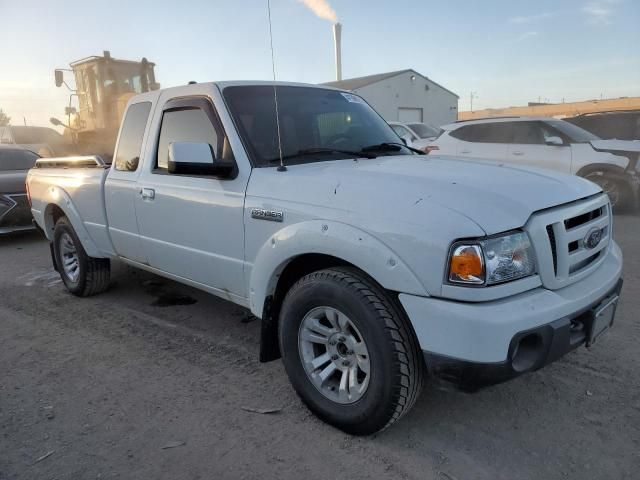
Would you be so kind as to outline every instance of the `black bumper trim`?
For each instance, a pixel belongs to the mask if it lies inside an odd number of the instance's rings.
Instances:
[[[615,287],[606,294],[582,310],[542,326],[516,333],[510,343],[507,360],[499,363],[480,363],[457,359],[425,351],[423,353],[430,376],[451,384],[464,391],[471,392],[503,382],[528,372],[535,371],[556,360],[586,343],[593,323],[593,309],[609,297],[620,294],[623,280],[619,279]]]

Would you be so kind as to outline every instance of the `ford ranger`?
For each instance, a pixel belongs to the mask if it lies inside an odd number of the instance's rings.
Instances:
[[[425,156],[405,145],[384,120],[358,95],[326,87],[274,82],[221,82],[189,85],[133,96],[127,107],[110,167],[98,157],[40,159],[28,175],[27,185],[34,218],[51,243],[54,264],[69,292],[79,296],[95,295],[108,287],[112,258],[211,293],[249,309],[261,320],[261,361],[282,358],[288,376],[303,401],[319,418],[352,434],[372,434],[400,419],[413,406],[427,378],[445,379],[471,391],[538,369],[580,346],[590,346],[612,325],[621,286],[622,255],[612,236],[611,202],[598,186],[582,178],[536,169]]]

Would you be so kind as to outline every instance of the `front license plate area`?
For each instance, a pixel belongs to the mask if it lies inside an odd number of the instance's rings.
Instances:
[[[607,331],[613,322],[619,297],[618,295],[615,295],[606,299],[598,306],[594,308],[590,332],[587,341],[587,346],[590,346],[595,343],[600,336]]]

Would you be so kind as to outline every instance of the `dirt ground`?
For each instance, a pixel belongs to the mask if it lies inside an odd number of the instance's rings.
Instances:
[[[625,253],[625,287],[613,330],[591,350],[582,348],[542,370],[471,395],[428,387],[414,408],[403,420],[380,434],[366,438],[351,437],[317,420],[300,402],[288,382],[281,362],[258,363],[259,324],[239,307],[181,285],[122,266],[115,266],[113,288],[99,296],[81,300],[67,293],[50,265],[47,243],[37,233],[0,238],[0,479],[209,479],[224,478],[289,479],[377,478],[410,479],[631,479],[640,476],[640,251],[640,218],[625,216],[614,219],[617,238]],[[242,408],[281,408],[277,414],[258,414]]]

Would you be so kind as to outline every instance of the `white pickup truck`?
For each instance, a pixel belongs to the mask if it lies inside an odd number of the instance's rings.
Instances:
[[[397,421],[416,401],[426,377],[445,379],[471,390],[536,370],[579,346],[592,344],[612,323],[621,286],[622,255],[613,239],[610,201],[595,184],[581,178],[540,170],[423,156],[405,146],[387,124],[361,97],[337,89],[297,84],[262,82],[224,82],[190,85],[142,94],[129,100],[111,167],[96,157],[41,159],[28,175],[27,183],[33,216],[50,241],[55,265],[69,291],[80,296],[96,294],[108,287],[111,258],[218,295],[251,310],[262,322],[261,361],[282,357],[289,378],[304,402],[322,419],[352,434],[371,434]]]

